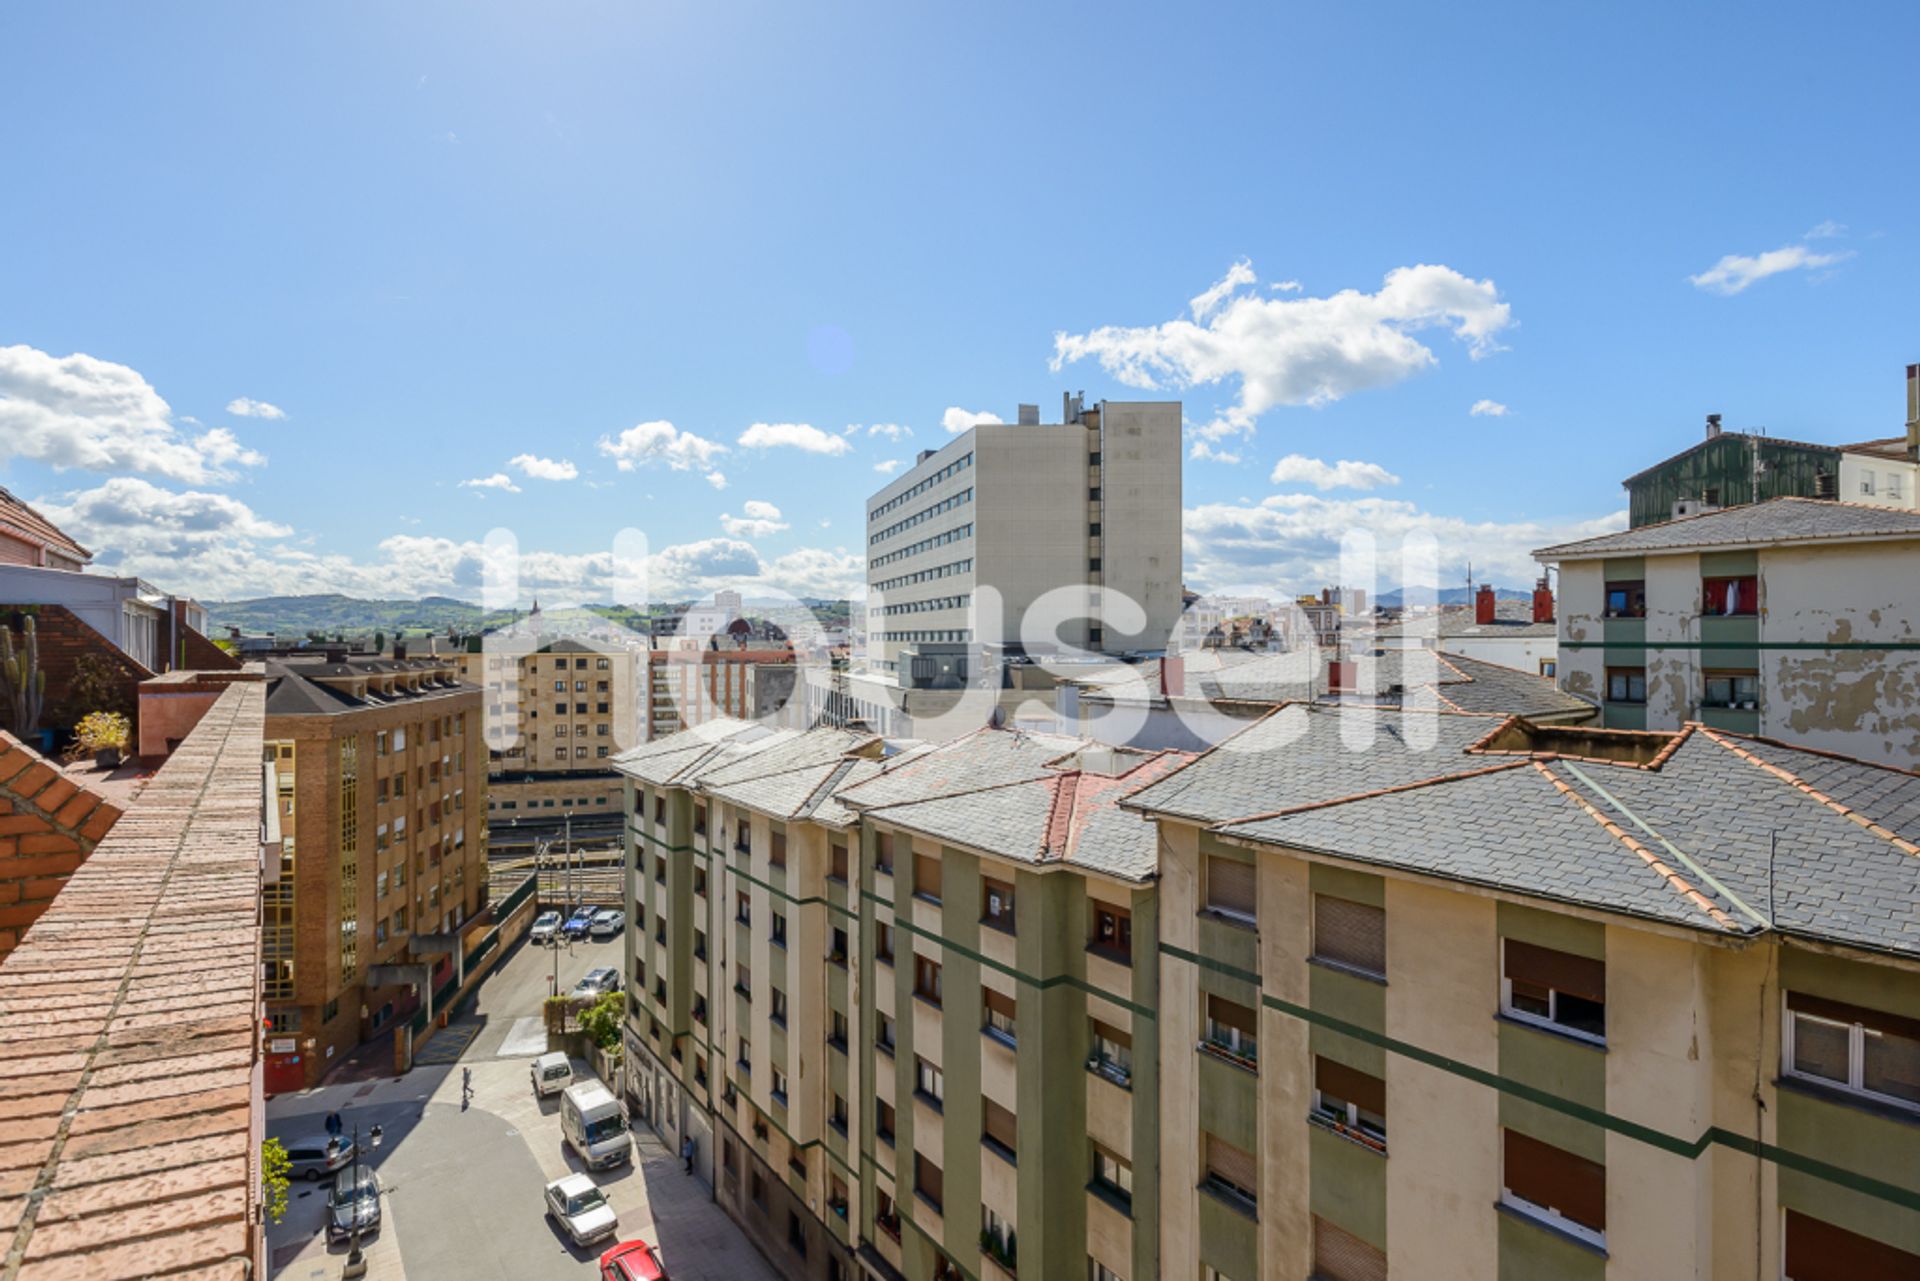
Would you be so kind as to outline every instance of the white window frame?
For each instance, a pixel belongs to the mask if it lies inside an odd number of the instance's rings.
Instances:
[[[1379,1143],[1384,1150],[1388,1140],[1384,1115],[1379,1118],[1380,1122],[1376,1127],[1371,1121],[1363,1122],[1361,1109],[1358,1104],[1348,1100],[1336,1099],[1344,1113],[1340,1122],[1354,1132]],[[1313,1117],[1323,1122],[1336,1119],[1325,1114],[1337,1110],[1330,1106],[1322,1090],[1316,1087],[1313,1092]]]
[[[1829,1089],[1843,1091],[1874,1103],[1911,1112],[1920,1112],[1920,1103],[1874,1091],[1864,1086],[1864,1058],[1865,1040],[1870,1031],[1858,1022],[1846,1025],[1825,1017],[1797,1012],[1786,1007],[1786,995],[1782,994],[1782,1075]],[[1802,1017],[1833,1027],[1846,1027],[1848,1031],[1848,1079],[1845,1083],[1797,1069],[1795,1065],[1795,1046],[1797,1034],[1797,1022]]]
[[[1604,1036],[1597,1036],[1556,1021],[1553,1016],[1557,1011],[1559,993],[1557,989],[1548,987],[1549,1015],[1545,1018],[1514,1006],[1512,999],[1512,979],[1505,974],[1504,955],[1507,938],[1501,937],[1501,1014],[1511,1019],[1598,1046],[1604,1046],[1608,1043]],[[1609,1003],[1602,1001],[1603,1010]]]
[[[1602,1250],[1606,1247],[1605,1232],[1593,1229],[1568,1218],[1552,1208],[1541,1205],[1518,1195],[1505,1186],[1503,1174],[1503,1185],[1501,1191],[1501,1203],[1509,1209]]]

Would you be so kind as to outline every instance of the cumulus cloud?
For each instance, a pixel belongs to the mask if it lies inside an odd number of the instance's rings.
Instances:
[[[1469,411],[1471,416],[1503,417],[1508,415],[1509,407],[1503,403],[1490,399],[1483,398],[1474,402]]]
[[[1277,462],[1269,478],[1272,484],[1310,484],[1323,491],[1335,488],[1345,488],[1366,490],[1399,484],[1399,478],[1380,465],[1368,462],[1343,460],[1330,464],[1322,460],[1291,453]]]
[[[1238,400],[1215,420],[1196,429],[1203,440],[1252,431],[1258,418],[1275,406],[1327,404],[1359,391],[1394,384],[1437,363],[1435,353],[1413,335],[1431,327],[1447,330],[1477,359],[1498,349],[1497,336],[1511,323],[1510,309],[1491,280],[1474,280],[1447,266],[1425,264],[1391,270],[1375,293],[1346,289],[1327,297],[1263,296],[1246,289],[1256,281],[1251,265],[1243,260],[1189,304],[1193,316],[1146,327],[1102,326],[1083,334],[1056,333],[1051,369],[1092,358],[1121,383],[1142,389],[1187,388],[1238,380]]]
[[[942,426],[947,433],[958,434],[979,425],[1000,423],[1004,421],[991,412],[974,412],[957,406],[947,407],[942,416]]]
[[[571,461],[542,458],[526,452],[509,459],[509,465],[517,468],[529,478],[557,481],[573,480],[578,476],[578,469]]]
[[[459,487],[480,490],[492,489],[512,493],[522,492],[520,488],[505,472],[497,472],[489,476],[459,481]]]
[[[130,367],[79,353],[60,358],[26,345],[0,347],[0,463],[14,457],[37,461],[59,469],[144,473],[190,484],[234,479],[236,466],[258,466],[265,456],[241,445],[231,431],[220,427],[190,438],[182,434],[169,405],[142,376]]]
[[[1208,460],[1231,464],[1237,464],[1242,461],[1242,455],[1235,451],[1216,447],[1205,438],[1195,438],[1190,448],[1189,458],[1196,460]]]
[[[728,480],[724,473],[717,470],[706,473],[706,480],[715,490],[725,490],[728,486]]]
[[[96,567],[108,567],[172,586],[181,567],[206,556],[249,547],[256,540],[279,540],[291,534],[291,528],[258,515],[244,501],[222,494],[198,491],[172,491],[137,477],[114,477],[91,489],[39,499],[35,504],[46,516],[95,552]]]
[[[866,426],[865,432],[868,437],[882,436],[890,440],[897,441],[912,436],[912,429],[904,424],[890,423],[877,423]]]
[[[1687,278],[1697,289],[1725,296],[1737,295],[1756,283],[1769,277],[1797,270],[1815,270],[1836,265],[1853,256],[1852,251],[1816,252],[1804,243],[1795,243],[1752,255],[1729,254],[1722,257],[1710,269]],[[1845,227],[1828,220],[1809,230],[1803,240],[1825,239],[1844,234]]]
[[[757,449],[792,448],[817,455],[836,456],[851,452],[852,447],[844,437],[831,434],[809,424],[795,423],[754,423],[739,436],[737,442],[741,447]]]
[[[728,452],[727,445],[676,428],[670,421],[655,420],[637,424],[612,437],[602,437],[597,446],[600,453],[614,459],[619,470],[626,471],[657,463],[676,471],[695,470],[711,474],[718,457]]]
[[[763,537],[789,529],[791,524],[783,520],[781,510],[772,503],[759,500],[748,500],[743,505],[743,515],[721,514],[720,519],[723,529],[730,535],[743,538]]]
[[[891,475],[904,465],[903,460],[890,459],[878,462],[874,464],[873,470],[883,475]]]
[[[283,420],[287,416],[284,410],[276,405],[247,397],[238,397],[229,402],[226,407],[226,412],[235,416],[275,420]]]
[[[1292,593],[1339,580],[1342,537],[1352,530],[1367,530],[1376,538],[1383,587],[1400,581],[1400,546],[1416,530],[1431,533],[1438,542],[1440,586],[1462,581],[1468,560],[1481,580],[1520,584],[1533,581],[1540,571],[1530,555],[1535,548],[1616,531],[1627,524],[1624,511],[1589,520],[1478,522],[1427,513],[1411,502],[1377,497],[1342,499],[1302,493],[1272,495],[1257,502],[1204,504],[1184,512],[1185,576],[1198,591]]]

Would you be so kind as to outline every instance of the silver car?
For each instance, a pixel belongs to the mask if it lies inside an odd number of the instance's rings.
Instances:
[[[614,1235],[618,1227],[617,1217],[601,1189],[585,1174],[573,1173],[547,1184],[545,1194],[547,1214],[561,1225],[575,1245],[584,1246],[593,1241]]]
[[[620,936],[625,931],[626,917],[624,912],[618,909],[604,909],[596,914],[589,926],[588,933],[591,939],[608,939]]]
[[[289,1161],[289,1177],[317,1181],[324,1177],[334,1174],[351,1163],[354,1155],[354,1143],[350,1138],[322,1134],[283,1142]]]
[[[381,1189],[375,1169],[366,1165],[351,1167],[338,1171],[328,1200],[327,1234],[329,1242],[346,1241],[358,1230],[362,1236],[376,1232],[381,1226]]]

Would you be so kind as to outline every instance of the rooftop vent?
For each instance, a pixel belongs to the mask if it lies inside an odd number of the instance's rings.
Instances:
[[[1028,404],[1022,403],[1017,406],[1017,424],[1023,426],[1035,426],[1040,424],[1039,408],[1038,404]]]
[[[1714,439],[1722,434],[1722,415],[1718,413],[1706,414],[1706,439]]]

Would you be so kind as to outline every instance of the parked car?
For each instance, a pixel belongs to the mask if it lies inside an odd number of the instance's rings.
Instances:
[[[557,1222],[575,1244],[583,1246],[591,1242],[614,1234],[618,1230],[617,1217],[602,1191],[587,1174],[573,1173],[545,1185],[546,1213]]]
[[[590,906],[584,906],[575,910],[561,928],[561,936],[568,939],[578,939],[586,936],[597,910]]]
[[[604,909],[595,914],[589,926],[589,937],[595,939],[618,938],[625,930],[626,918],[624,911],[617,909]]]
[[[316,1181],[337,1172],[351,1163],[354,1155],[354,1146],[351,1139],[322,1134],[284,1142],[289,1162],[289,1177]]]
[[[613,1094],[599,1080],[587,1080],[568,1087],[561,1095],[561,1127],[564,1142],[592,1169],[621,1164],[631,1158],[631,1143],[625,1115]]]
[[[531,1064],[530,1071],[532,1086],[537,1098],[563,1091],[574,1082],[570,1059],[563,1052],[550,1052],[536,1058]]]
[[[549,910],[538,914],[530,929],[530,940],[536,944],[551,944],[560,930],[563,919],[562,914],[556,910]]]
[[[600,1281],[669,1281],[668,1275],[652,1245],[641,1238],[619,1243],[600,1257]]]
[[[371,1166],[362,1164],[357,1167],[349,1166],[336,1174],[328,1202],[327,1235],[329,1242],[345,1241],[351,1237],[357,1227],[363,1236],[379,1230],[381,1223],[381,1189],[376,1172]]]
[[[576,997],[597,997],[610,992],[618,992],[621,988],[621,982],[618,970],[610,967],[600,967],[589,971],[574,987],[572,995]]]

